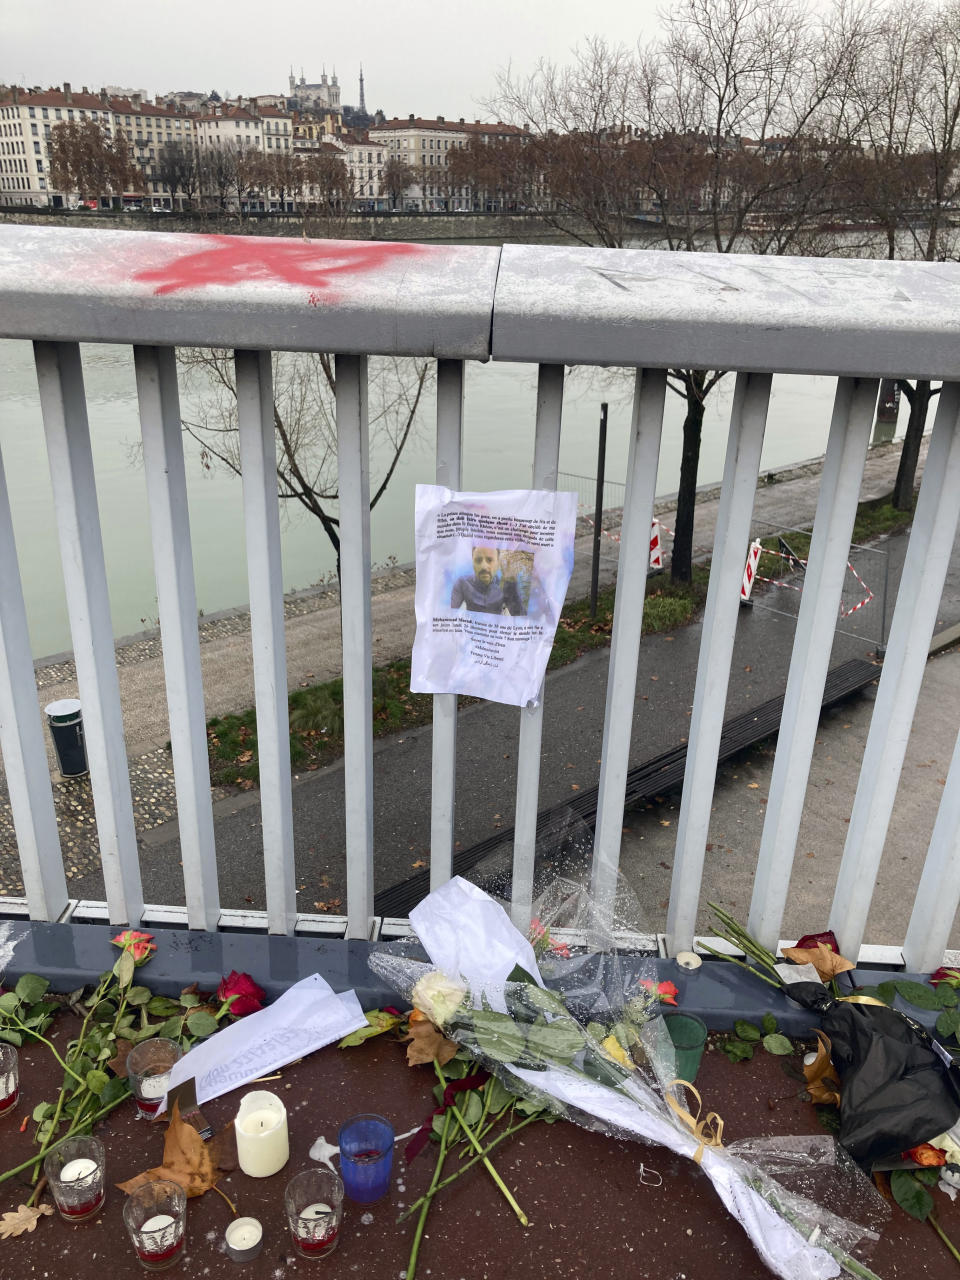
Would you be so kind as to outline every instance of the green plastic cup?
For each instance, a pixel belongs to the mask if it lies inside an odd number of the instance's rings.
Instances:
[[[699,1067],[707,1038],[708,1030],[704,1022],[694,1014],[664,1014],[665,1023],[676,1053],[676,1073],[678,1078],[692,1084],[695,1080]]]

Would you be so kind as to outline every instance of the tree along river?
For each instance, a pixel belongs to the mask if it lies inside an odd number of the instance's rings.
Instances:
[[[139,428],[132,351],[122,346],[83,346],[82,351],[91,435],[115,636],[128,635],[156,625],[157,609],[145,484],[138,448]],[[31,344],[0,340],[0,451],[10,497],[33,652],[38,657],[70,650],[71,643]],[[463,489],[524,488],[531,484],[537,371],[532,365],[492,364],[466,366]],[[185,437],[191,529],[199,608],[206,614],[245,603],[248,597],[240,479],[231,473],[202,466],[199,445]],[[595,477],[600,401],[610,401],[606,478],[621,483],[625,476],[633,376],[582,369],[568,373],[562,426],[560,470]],[[765,470],[820,455],[825,450],[835,380],[830,377],[776,377],[761,464]],[[375,565],[412,560],[414,483],[434,481],[435,401],[431,390],[420,409],[419,426],[372,518],[372,554]],[[334,569],[334,555],[317,519],[290,501],[282,506],[283,580],[287,591],[321,582]],[[704,427],[699,483],[717,482],[721,477],[734,378],[730,375],[710,396]],[[658,479],[658,493],[671,494],[678,486],[683,402],[669,392]],[[182,411],[187,418],[197,409],[185,395]],[[384,468],[373,457],[373,487]]]

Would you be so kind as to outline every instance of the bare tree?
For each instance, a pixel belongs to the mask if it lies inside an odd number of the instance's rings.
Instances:
[[[191,203],[197,190],[198,182],[197,154],[194,147],[181,141],[164,143],[158,150],[156,170],[158,179],[170,189],[171,201],[175,205],[178,192],[182,191],[186,199]]]
[[[217,145],[203,150],[199,157],[199,170],[202,198],[214,198],[218,212],[226,212],[229,198],[234,182],[237,154],[234,148]]]
[[[402,203],[404,194],[408,188],[414,185],[417,180],[417,171],[398,158],[390,158],[383,167],[382,185],[391,199],[391,209],[396,210],[398,202]]]
[[[338,578],[340,569],[337,458],[337,434],[334,407],[336,385],[333,358],[326,354],[300,353],[273,353],[273,369],[278,493],[281,501],[298,503],[318,519],[336,554]],[[372,511],[382,496],[418,423],[418,411],[432,371],[428,362],[409,359],[371,358],[369,363],[370,457],[382,465],[382,474],[374,484],[369,504]],[[183,428],[201,445],[201,460],[207,467],[218,464],[239,475],[241,471],[237,427],[236,388],[232,352],[215,349],[181,349],[177,354],[201,410],[193,420],[183,419]]]
[[[49,147],[50,180],[53,188],[66,192],[72,191],[96,197],[109,193],[120,195],[134,181],[135,171],[125,134],[120,129],[112,139],[103,126],[90,120],[57,124],[51,131]]]

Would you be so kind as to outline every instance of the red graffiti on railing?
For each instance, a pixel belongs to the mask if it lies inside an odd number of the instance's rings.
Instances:
[[[316,306],[322,292],[329,292],[338,281],[348,276],[374,272],[397,258],[431,252],[427,247],[406,243],[376,243],[299,241],[253,237],[211,235],[204,237],[204,248],[181,255],[160,267],[141,270],[133,275],[135,280],[156,285],[154,292],[159,295],[211,285],[236,285],[248,283],[282,283],[311,288],[310,303]]]

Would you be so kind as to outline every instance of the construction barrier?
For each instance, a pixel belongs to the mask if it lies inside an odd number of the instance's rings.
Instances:
[[[760,540],[756,540],[750,544],[740,592],[740,602],[745,603],[749,602],[755,579],[757,567],[762,547]]]

